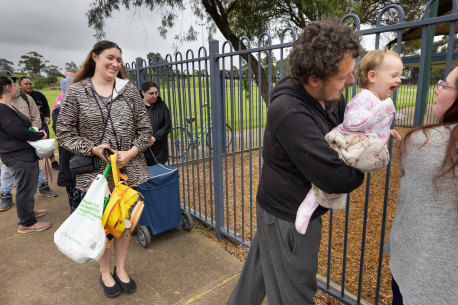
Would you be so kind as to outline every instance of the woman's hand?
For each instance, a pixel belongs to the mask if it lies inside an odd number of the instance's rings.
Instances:
[[[41,133],[42,131],[43,135],[42,139],[46,139],[47,138],[47,134],[44,130],[40,130]]]
[[[102,145],[94,146],[92,147],[91,152],[94,156],[95,155],[104,160],[107,162],[110,162],[106,157],[105,153],[104,155],[104,150],[107,149],[113,153],[115,153],[115,151],[107,144],[100,144]]]
[[[116,160],[117,166],[118,168],[122,168],[126,166],[130,160],[134,158],[139,152],[138,148],[135,146],[133,146],[130,150],[126,151],[116,151]]]
[[[156,139],[153,135],[150,140],[150,146],[154,145],[154,144],[156,140]]]

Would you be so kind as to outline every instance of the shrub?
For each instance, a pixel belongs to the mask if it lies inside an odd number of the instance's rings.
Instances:
[[[34,81],[34,89],[43,89],[47,84],[46,78],[40,78]]]
[[[49,76],[47,77],[46,78],[46,83],[49,85],[57,83],[58,79],[57,76]]]
[[[55,84],[58,82],[58,78],[55,76],[50,76],[46,77],[41,77],[35,80],[34,83],[34,88],[37,89],[42,89],[49,85]]]

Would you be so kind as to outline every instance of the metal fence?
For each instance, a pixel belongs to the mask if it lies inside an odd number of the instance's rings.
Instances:
[[[215,40],[209,41],[209,48],[201,47],[196,54],[190,49],[184,54],[179,52],[158,62],[147,62],[140,58],[127,66],[131,78],[139,87],[146,80],[152,80],[158,85],[160,95],[166,102],[171,112],[173,129],[169,136],[170,163],[179,169],[182,207],[199,220],[215,229],[218,238],[225,236],[248,247],[256,231],[255,212],[255,199],[262,163],[261,155],[263,134],[271,88],[286,72],[286,58],[296,37],[295,31],[288,27],[280,34],[278,43],[273,43],[270,34],[262,33],[255,43],[247,37],[242,38],[237,50],[227,41],[221,44]],[[359,304],[366,301],[375,304],[387,302],[383,290],[391,278],[387,265],[387,259],[383,252],[383,244],[387,231],[386,226],[388,209],[394,209],[396,185],[390,180],[391,164],[379,174],[383,191],[379,198],[372,198],[371,174],[367,174],[362,199],[355,199],[356,195],[348,196],[346,211],[330,211],[325,218],[322,248],[320,254],[320,289],[346,304]],[[438,23],[447,23],[450,27],[450,38],[446,56],[445,75],[450,71],[457,9],[457,1],[453,0],[453,14],[429,18],[431,8],[440,1],[432,0],[426,4],[424,18],[418,21],[404,22],[402,9],[396,5],[389,5],[379,13],[376,27],[361,30],[358,16],[351,14],[344,17],[341,22],[352,20],[361,36],[375,35],[375,48],[380,48],[380,34],[385,33],[395,33],[397,38],[397,53],[401,52],[403,30],[420,27],[422,34],[419,79],[405,80],[392,97],[397,104],[398,110],[394,124],[408,126],[431,123],[430,105],[437,80],[427,78],[428,50],[428,31]],[[381,25],[381,17],[390,9],[398,11],[398,23],[391,25]],[[355,217],[360,223],[357,240],[351,240],[350,233]],[[367,222],[373,206],[379,207],[376,224]],[[363,206],[363,215],[352,215],[353,206]],[[359,89],[355,84],[347,93],[347,98],[351,98]],[[377,262],[374,268],[367,267],[368,259]],[[349,252],[354,253],[356,257],[351,262]],[[392,153],[392,143],[390,139],[389,148]],[[381,285],[382,276],[385,284]]]

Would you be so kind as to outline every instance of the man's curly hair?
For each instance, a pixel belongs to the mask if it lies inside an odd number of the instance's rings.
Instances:
[[[339,63],[346,53],[351,53],[354,59],[359,56],[361,51],[360,36],[356,33],[348,26],[332,21],[318,21],[311,23],[303,29],[303,31],[294,43],[290,58],[291,72],[292,78],[302,84],[306,84],[311,75],[323,80],[338,73]]]

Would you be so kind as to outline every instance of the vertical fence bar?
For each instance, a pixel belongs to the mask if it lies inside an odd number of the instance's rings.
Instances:
[[[420,68],[419,75],[419,79],[417,91],[417,97],[414,118],[414,126],[418,126],[423,124],[425,109],[427,105],[427,97],[429,78],[430,72],[429,68],[431,60],[432,49],[432,45],[434,37],[435,29],[436,25],[428,25],[423,27],[422,32],[421,51]],[[437,13],[439,1],[438,0],[434,1],[435,2],[429,2],[425,10],[425,19],[427,14],[429,18],[437,16]]]
[[[143,73],[140,72],[143,67],[143,59],[139,57],[137,57],[136,60],[136,84],[138,89],[140,89],[142,84],[144,80]]]
[[[215,57],[219,49],[219,41],[215,40],[209,41],[210,71],[211,95],[211,109],[212,113],[211,117],[212,123],[213,160],[214,184],[215,223],[216,235],[218,239],[222,238],[221,229],[224,225],[224,208],[223,179],[222,164],[223,140],[222,133],[225,129],[224,124],[222,98],[222,91],[221,76],[219,64],[219,59]]]

